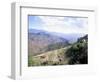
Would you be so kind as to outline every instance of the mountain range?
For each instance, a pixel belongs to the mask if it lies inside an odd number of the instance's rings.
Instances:
[[[35,55],[46,52],[47,51],[49,51],[62,48],[67,46],[73,43],[77,42],[78,38],[82,37],[85,35],[83,34],[72,34],[74,33],[68,34],[61,33],[51,32],[46,31],[42,30],[30,29],[28,31],[28,54],[31,55]]]
[[[87,34],[81,33],[66,33],[68,34],[63,33],[51,32],[43,30],[31,29],[29,29],[28,32],[30,34],[42,34],[40,35],[44,34],[42,35],[48,35],[49,36],[50,35],[58,37],[66,40],[70,43],[78,42],[77,41],[77,39],[84,36],[85,35]]]

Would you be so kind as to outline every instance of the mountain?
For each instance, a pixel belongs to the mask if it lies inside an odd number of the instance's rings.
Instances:
[[[62,48],[68,45],[69,45],[68,41],[65,39],[61,37],[57,36],[45,31],[41,30],[31,29],[33,30],[29,30],[28,35],[28,54],[31,55],[35,55],[43,53],[49,51]]]
[[[64,40],[64,39],[54,35],[55,36],[49,34],[42,31],[40,31],[33,33],[34,32],[30,33],[29,34],[29,50],[31,50],[34,52],[28,51],[30,52],[28,53],[32,55],[28,55],[28,66],[40,66],[55,65],[67,65],[65,64],[69,65],[82,64],[88,64],[88,35],[84,35],[83,37],[78,38],[78,40],[74,43],[69,45],[67,41]],[[49,40],[53,40],[54,41],[51,41],[55,43],[49,43]],[[41,37],[41,39],[39,38],[37,37]],[[58,42],[57,40],[58,40],[59,40]],[[56,40],[57,42],[56,44]]]
[[[57,33],[53,32],[52,34],[63,38],[67,40],[70,44],[72,44],[76,42],[77,42],[78,38],[82,37],[86,34],[82,33],[71,33],[67,34],[61,33]]]
[[[29,28],[29,33],[42,34],[40,35],[45,34],[49,36],[50,35],[54,36],[59,37],[66,40],[71,44],[75,43],[76,41],[77,43],[78,38],[82,37],[86,34],[82,33],[66,33],[68,34],[63,33],[51,32],[42,30],[30,29]]]

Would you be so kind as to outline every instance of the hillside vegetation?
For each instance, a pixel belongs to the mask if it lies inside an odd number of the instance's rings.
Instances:
[[[49,51],[39,55],[35,56],[29,55],[29,59],[28,64],[30,66],[39,66],[44,65],[42,66],[47,65],[61,65],[68,64],[69,59],[65,57],[66,55],[65,54],[66,50],[70,48],[70,46],[67,47],[55,50]]]
[[[87,64],[88,62],[88,36],[87,35],[83,37],[79,39],[77,39],[79,40],[70,47],[72,48],[69,48],[66,52],[66,57],[70,58],[69,63],[70,64]]]

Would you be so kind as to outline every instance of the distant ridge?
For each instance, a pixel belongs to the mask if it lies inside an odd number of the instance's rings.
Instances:
[[[86,35],[87,34],[81,33],[71,33],[67,34],[63,33],[51,32],[50,32],[43,30],[33,29],[29,29],[28,32],[30,34],[34,33],[37,34],[37,33],[43,35],[41,34],[45,34],[49,36],[50,35],[58,37],[66,40],[70,43],[72,43],[77,42],[78,38],[80,38]]]
[[[47,51],[49,51],[57,49],[62,48],[68,45],[69,45],[68,41],[65,39],[61,37],[54,35],[53,35],[50,33],[44,31],[38,30],[29,30],[28,37],[28,51],[29,55],[35,55],[43,53]]]

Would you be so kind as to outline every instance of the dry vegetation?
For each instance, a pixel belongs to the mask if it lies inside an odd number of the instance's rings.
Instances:
[[[63,65],[68,64],[69,59],[65,57],[66,55],[65,54],[66,50],[70,48],[70,47],[71,46],[67,47],[55,50],[49,51],[39,55],[35,56],[29,55],[29,60],[28,65],[31,66],[41,66],[44,65],[42,66],[47,65]]]

